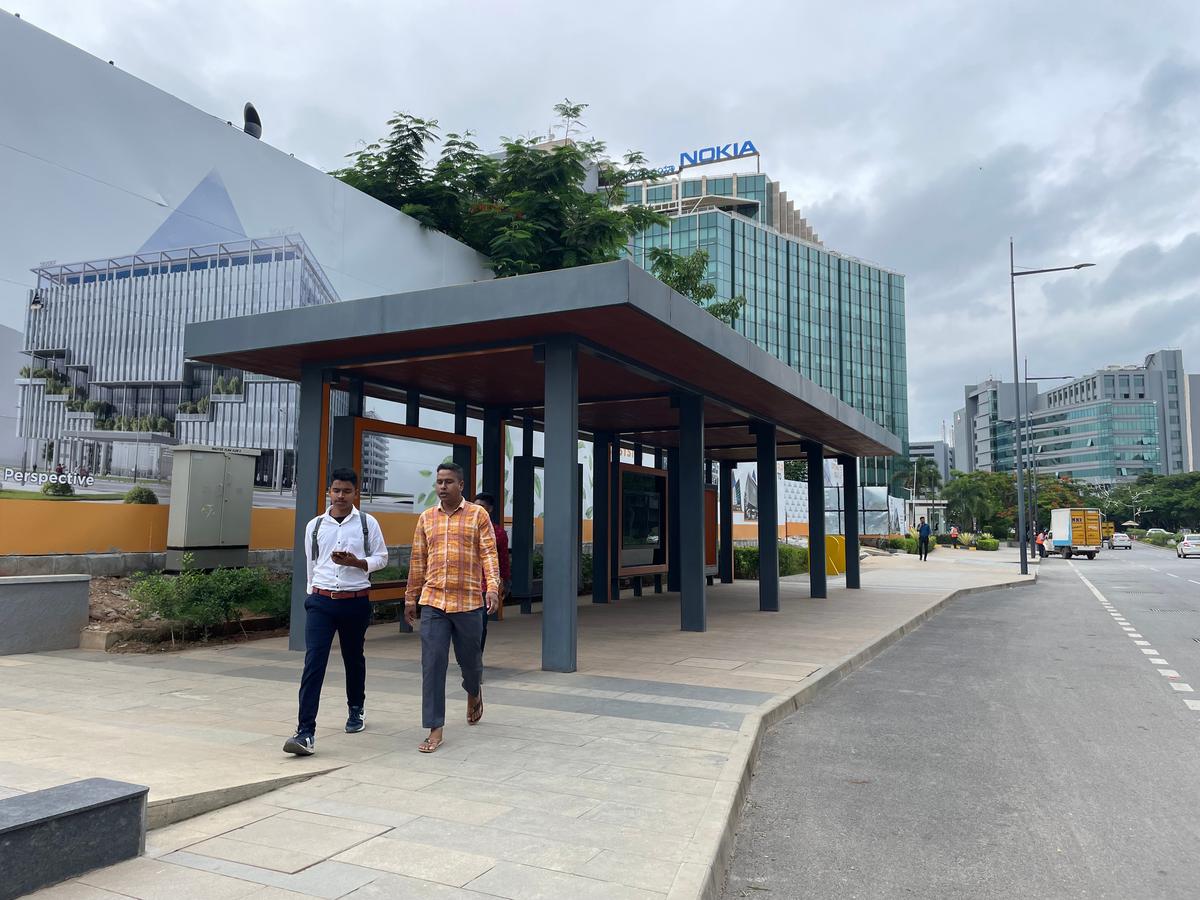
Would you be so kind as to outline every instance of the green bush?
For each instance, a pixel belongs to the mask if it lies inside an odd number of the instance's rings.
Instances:
[[[778,547],[780,576],[802,574],[808,571],[809,555],[808,549],[780,543]],[[737,580],[757,580],[759,576],[759,548],[755,546],[734,546],[734,575]]]
[[[41,493],[50,496],[73,496],[75,491],[72,485],[68,483],[60,482],[54,483],[48,482],[41,487]]]
[[[998,551],[1000,542],[996,539],[988,537],[981,537],[976,539],[976,548],[980,551]]]
[[[377,583],[406,580],[407,576],[407,566],[393,566],[389,565],[370,574],[369,578],[373,583]]]
[[[954,542],[952,537],[948,534],[938,534],[934,536],[934,544],[941,546],[952,546]]]
[[[131,595],[140,618],[157,617],[168,623],[173,643],[177,628],[182,638],[190,631],[200,631],[206,641],[213,626],[240,621],[243,611],[286,616],[290,606],[290,581],[273,580],[267,570],[259,568],[219,568],[209,572],[193,569],[190,555],[184,555],[184,570],[174,577],[158,572],[135,574]]]
[[[1157,546],[1164,547],[1168,546],[1168,541],[1172,540],[1172,536],[1158,533],[1144,535],[1143,539],[1145,542]]]
[[[138,504],[157,505],[159,502],[157,495],[152,489],[144,486],[134,486],[127,491],[124,496],[124,503],[131,504]]]

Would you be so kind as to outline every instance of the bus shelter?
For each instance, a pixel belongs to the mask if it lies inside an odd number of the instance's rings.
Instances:
[[[521,452],[512,458],[514,582],[529,588],[533,541],[532,470],[543,471],[542,663],[546,670],[575,671],[582,515],[579,440],[593,442],[593,601],[614,602],[621,577],[652,575],[678,595],[682,630],[706,630],[706,590],[713,579],[733,581],[732,479],[738,461],[758,464],[759,609],[779,609],[777,460],[808,459],[810,596],[826,596],[824,458],[835,457],[844,468],[847,587],[858,588],[857,458],[899,453],[899,439],[627,260],[610,263],[187,325],[184,354],[190,359],[300,383],[292,647],[303,648],[304,524],[323,507],[327,471],[338,464],[370,469],[370,435],[382,433],[446,443],[468,474],[468,497],[478,489],[500,495],[505,482],[505,424],[521,424]],[[368,396],[404,403],[405,422],[385,422],[363,415]],[[454,412],[454,433],[428,431],[417,424],[422,407]],[[470,416],[483,420],[482,448],[466,431]],[[543,455],[533,458],[532,431],[543,431]],[[477,454],[482,456],[482,485],[473,484]],[[635,449],[633,465],[621,462],[622,447]],[[406,543],[411,536],[391,535],[388,543]]]

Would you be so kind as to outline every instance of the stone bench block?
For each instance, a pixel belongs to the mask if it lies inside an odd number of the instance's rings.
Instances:
[[[78,648],[81,630],[88,624],[89,575],[39,575],[0,577],[0,655]]]
[[[9,900],[101,867],[109,866],[141,854],[145,847],[147,787],[99,778],[92,778],[43,790],[35,791],[0,800],[0,900]]]

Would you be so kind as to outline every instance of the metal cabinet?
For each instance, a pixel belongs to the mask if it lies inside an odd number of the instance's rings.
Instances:
[[[179,571],[183,566],[185,554],[191,554],[193,568],[209,569],[221,566],[245,566],[248,560],[255,463],[258,451],[234,450],[184,445],[175,448],[167,536],[166,571]]]

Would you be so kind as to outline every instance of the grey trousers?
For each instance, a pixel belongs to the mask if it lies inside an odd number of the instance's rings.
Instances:
[[[447,613],[435,607],[421,605],[420,630],[422,653],[422,710],[423,728],[442,728],[445,723],[446,687],[449,647],[453,643],[456,659],[463,676],[462,686],[469,696],[479,695],[482,671],[482,652],[481,643],[483,624],[479,609],[458,613]]]

